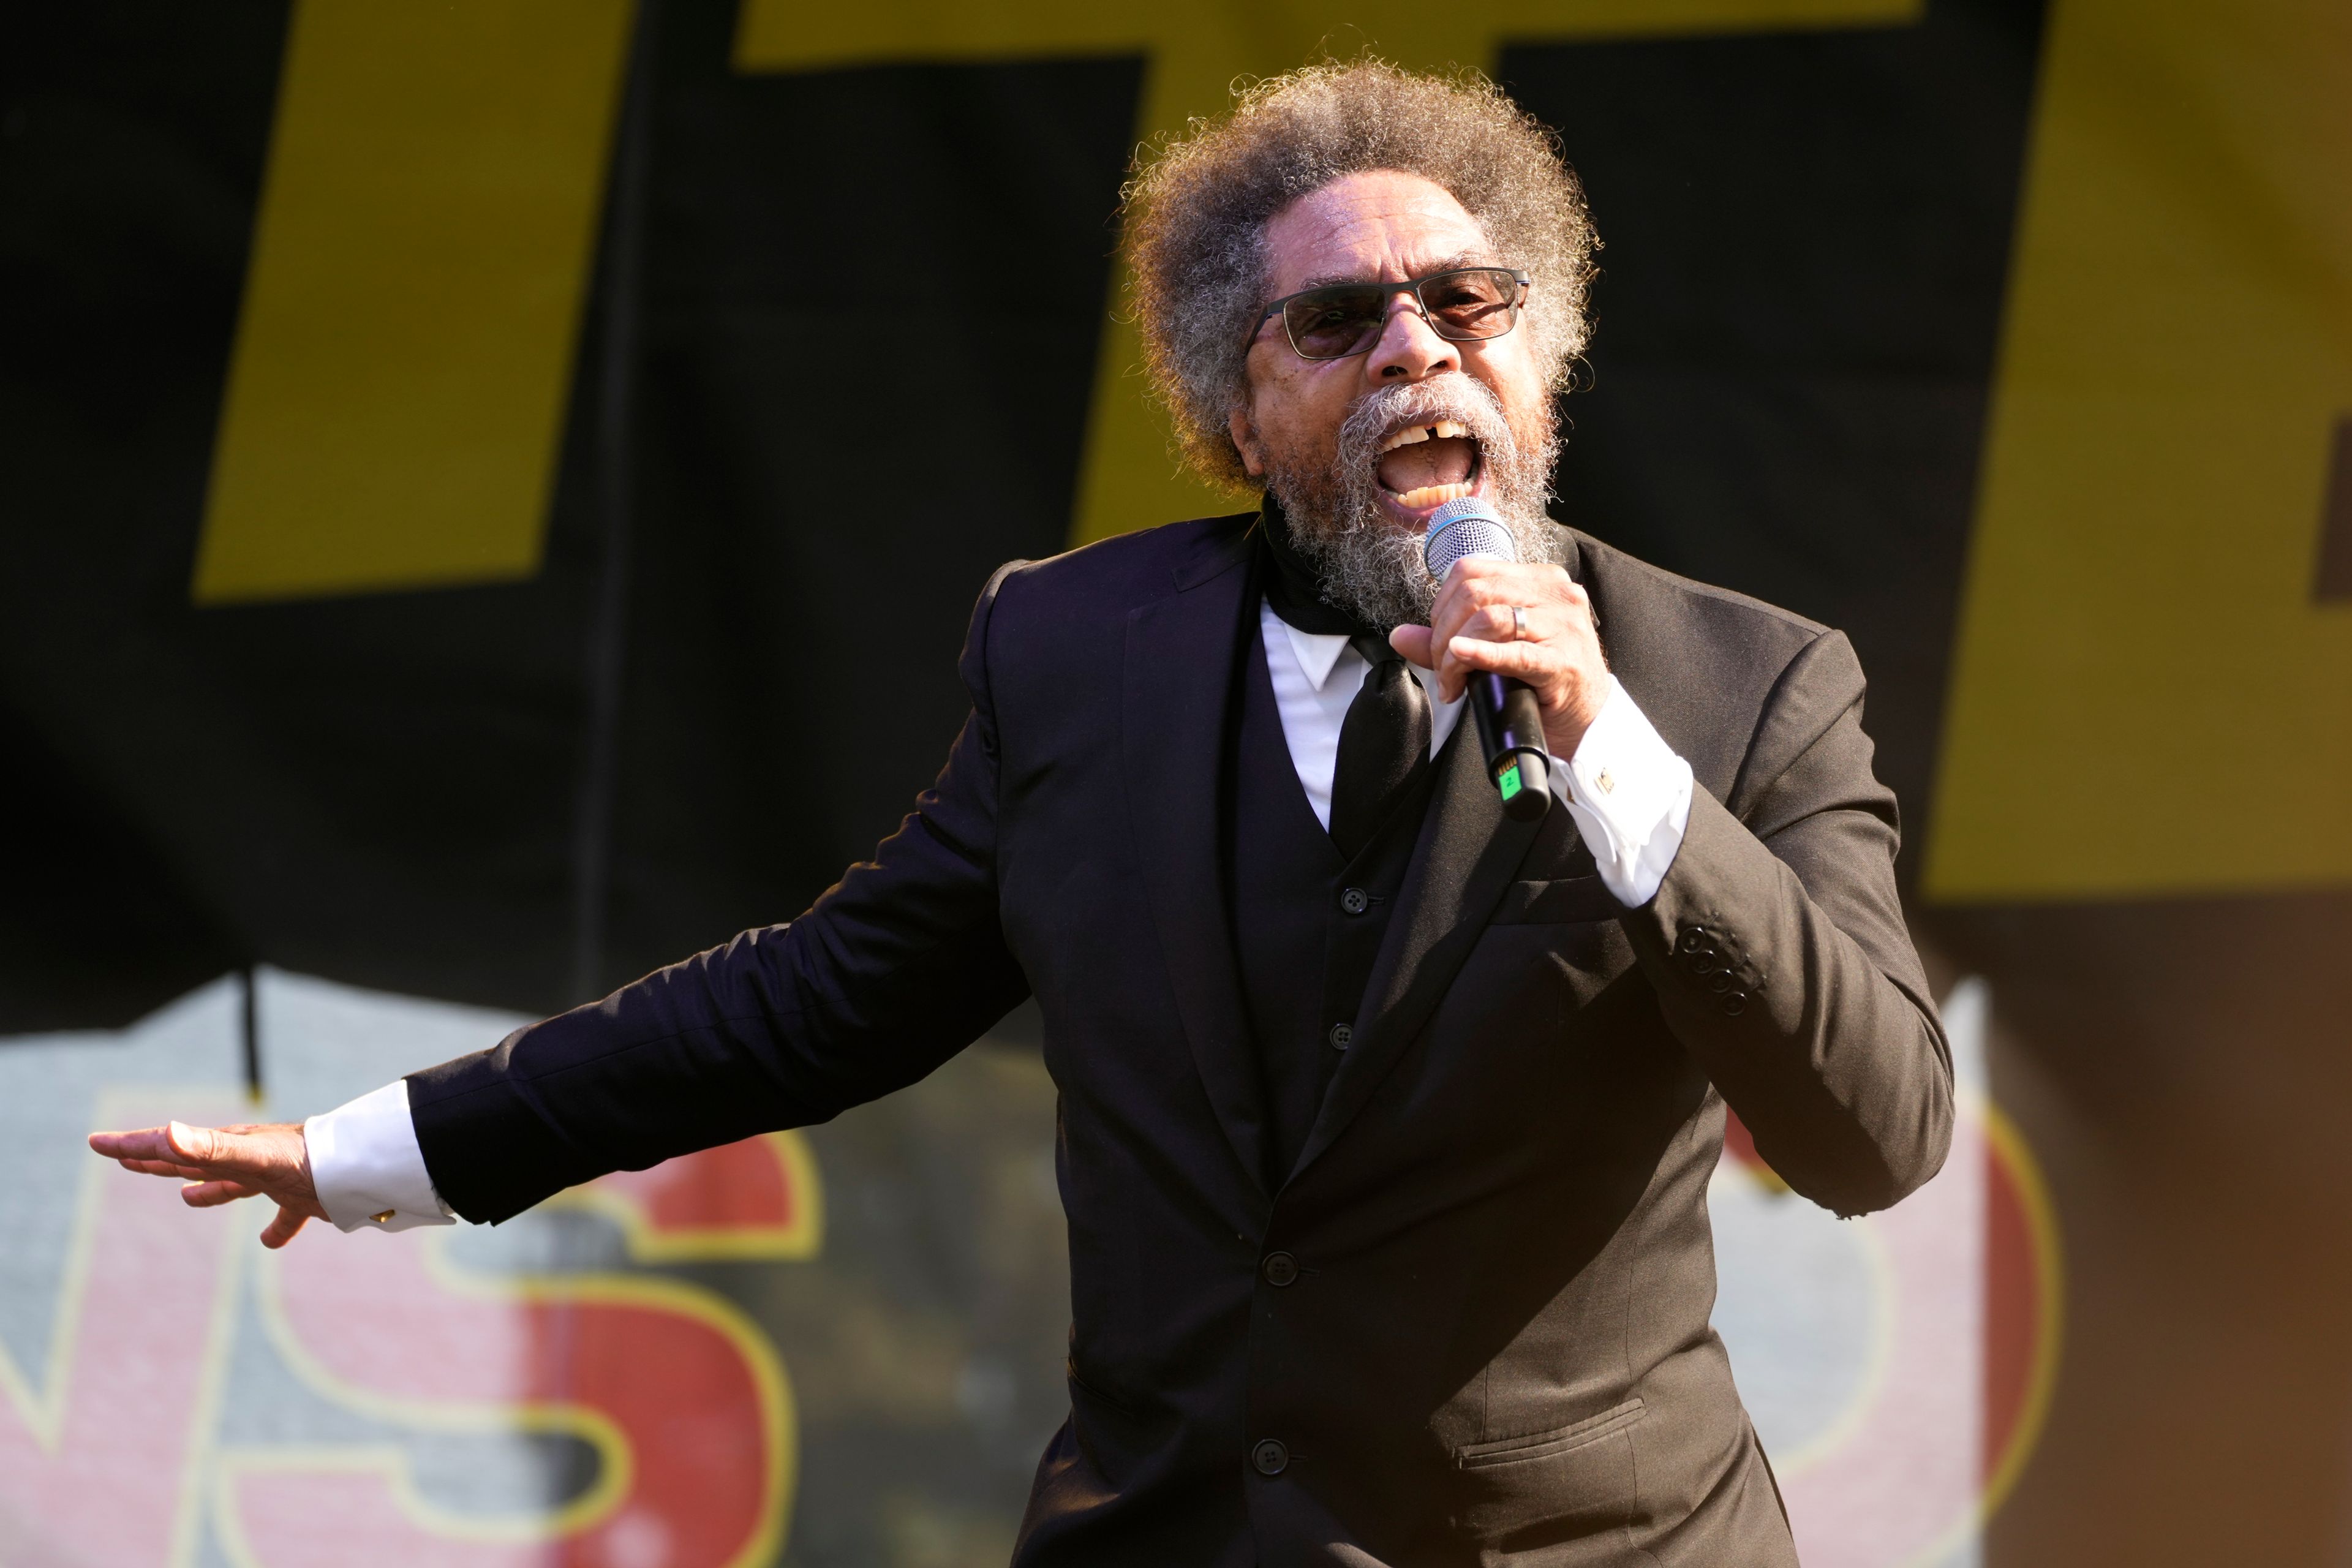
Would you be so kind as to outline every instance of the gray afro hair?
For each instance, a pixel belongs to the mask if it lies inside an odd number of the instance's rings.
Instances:
[[[1349,174],[1388,170],[1417,174],[1448,190],[1482,226],[1496,255],[1535,279],[1523,321],[1553,392],[1564,392],[1588,335],[1586,302],[1597,244],[1581,188],[1549,132],[1482,76],[1426,77],[1368,58],[1312,65],[1247,87],[1223,121],[1193,120],[1186,135],[1144,150],[1124,194],[1124,247],[1151,387],[1171,411],[1185,458],[1212,481],[1250,484],[1227,431],[1228,415],[1247,403],[1246,352],[1255,321],[1267,304],[1265,226],[1297,198]]]

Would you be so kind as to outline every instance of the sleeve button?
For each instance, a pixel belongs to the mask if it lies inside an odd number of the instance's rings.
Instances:
[[[1721,998],[1722,1010],[1727,1016],[1737,1016],[1744,1012],[1748,999],[1745,992],[1732,991]]]

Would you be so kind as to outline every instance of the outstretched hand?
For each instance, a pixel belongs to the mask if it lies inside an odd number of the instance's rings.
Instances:
[[[158,1128],[92,1133],[89,1142],[93,1151],[136,1173],[183,1179],[182,1199],[193,1207],[212,1207],[250,1196],[267,1196],[276,1203],[278,1211],[259,1237],[266,1247],[283,1247],[310,1218],[327,1219],[313,1182],[303,1128],[300,1124],[249,1124],[214,1129],[172,1122]]]

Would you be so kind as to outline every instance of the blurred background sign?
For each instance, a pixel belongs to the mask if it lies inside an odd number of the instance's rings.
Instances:
[[[1869,723],[1906,816],[1909,911],[1974,1084],[1951,1167],[1909,1205],[1842,1226],[1785,1194],[1735,1141],[1715,1187],[1726,1332],[1812,1563],[2352,1562],[2352,1185],[2336,1153],[2352,1072],[2340,995],[2352,932],[2352,13],[2322,1],[1513,0],[1465,19],[1413,5],[876,5],[817,13],[760,0],[517,0],[420,10],[335,0],[103,1],[12,17],[0,62],[0,464],[9,560],[0,574],[0,1562],[238,1563],[340,1561],[353,1531],[404,1562],[950,1563],[1002,1562],[1036,1456],[1062,1413],[1063,1246],[1050,1167],[1053,1096],[1024,1015],[925,1084],[832,1125],[593,1186],[497,1233],[315,1239],[263,1259],[244,1215],[198,1216],[78,1152],[91,1124],[170,1113],[302,1115],[807,902],[898,820],[962,717],[952,663],[973,595],[999,562],[1235,503],[1178,476],[1115,307],[1117,193],[1132,148],[1322,48],[1489,69],[1562,137],[1606,239],[1589,370],[1559,479],[1561,517],[1653,561],[1848,628],[1873,679]],[[887,730],[840,687],[849,660],[906,695]],[[884,279],[897,310],[843,320],[843,272]],[[135,1303],[89,1288],[125,1266],[159,1283]]]
[[[184,1210],[172,1186],[89,1159],[88,1128],[180,1115],[299,1117],[367,1090],[425,1054],[455,1055],[520,1018],[260,970],[249,1001],[271,1070],[268,1098],[247,1104],[242,981],[211,984],[121,1033],[17,1037],[0,1056],[0,1544],[10,1564],[674,1568],[772,1563],[1002,1563],[1035,1458],[1064,1412],[1059,1328],[1067,1293],[1052,1161],[1053,1087],[1017,1037],[984,1044],[915,1090],[806,1132],[777,1133],[575,1188],[510,1224],[342,1239],[326,1231],[270,1255],[251,1242],[257,1213]],[[1960,1126],[1947,1170],[1897,1210],[1847,1224],[1788,1192],[1737,1131],[1711,1193],[1724,1279],[1717,1318],[1813,1568],[1982,1562],[1981,1514],[2018,1478],[2045,1412],[2059,1349],[2057,1235],[2032,1162],[1982,1092],[1986,987],[1969,980],[1947,1001],[1963,1089]]]

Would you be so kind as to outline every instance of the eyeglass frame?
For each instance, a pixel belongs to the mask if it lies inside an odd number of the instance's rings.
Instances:
[[[1245,352],[1260,339],[1265,320],[1282,314],[1291,302],[1331,289],[1370,288],[1382,293],[1383,325],[1381,331],[1369,336],[1364,346],[1343,354],[1326,356],[1308,355],[1299,348],[1286,318],[1285,340],[1297,356],[1310,363],[1333,363],[1371,352],[1384,331],[1388,299],[1400,292],[1411,292],[1422,320],[1444,341],[1464,342],[1494,342],[1516,330],[1532,284],[1532,275],[1519,268],[1490,265],[1471,264],[1446,268],[1417,279],[1386,283],[1374,281],[1320,284],[1277,299],[1257,318],[1244,345]],[[1429,283],[1465,272],[1502,272],[1511,277],[1519,290],[1510,306],[1515,316],[1509,328],[1487,337],[1449,337],[1439,327],[1420,290]]]

